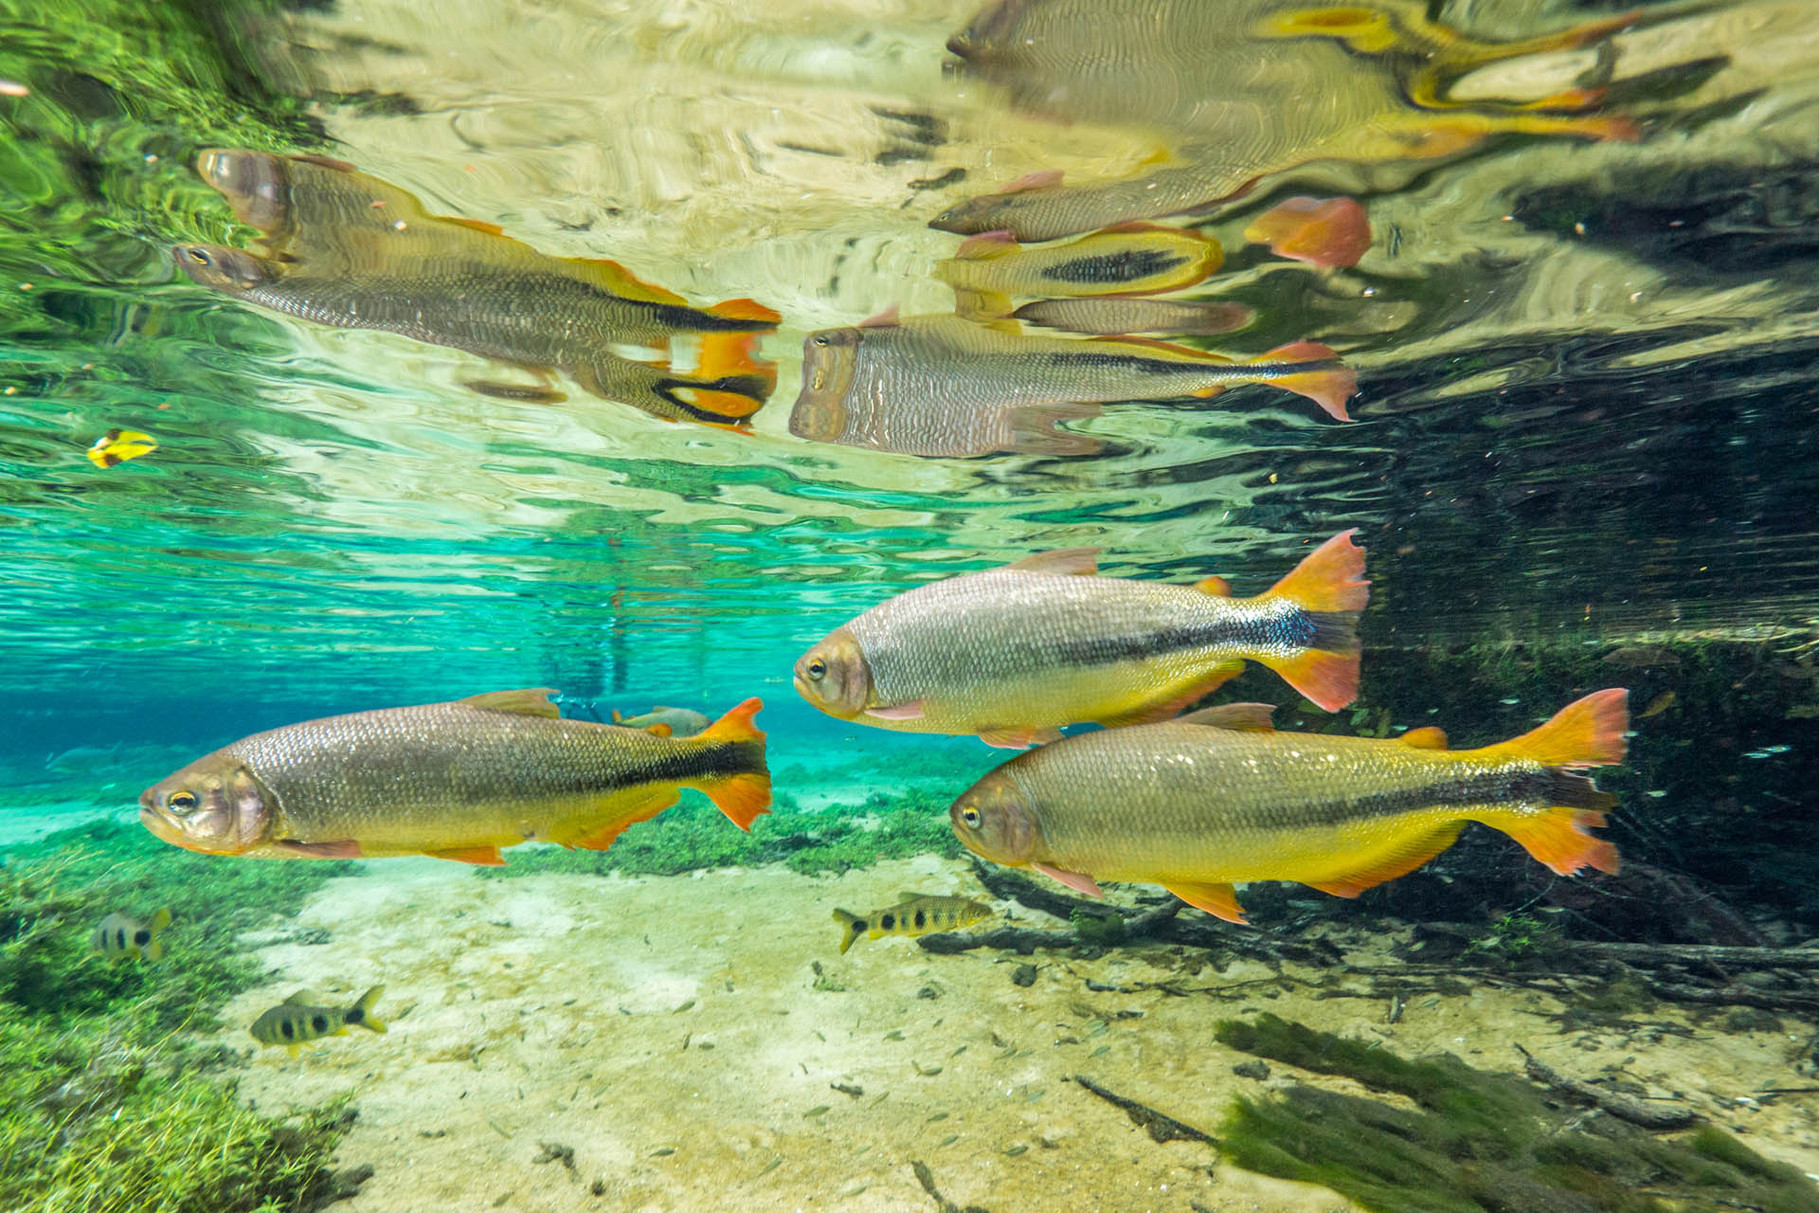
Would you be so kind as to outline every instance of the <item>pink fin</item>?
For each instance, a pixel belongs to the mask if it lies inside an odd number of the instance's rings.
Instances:
[[[1177,718],[1175,722],[1239,731],[1275,732],[1272,720],[1274,705],[1263,703],[1230,703],[1207,708]]]
[[[882,311],[860,322],[858,327],[894,327],[900,324],[900,305],[894,304]]]
[[[1031,866],[1035,871],[1052,878],[1066,886],[1092,897],[1103,898],[1103,892],[1091,876],[1081,873],[1066,871],[1047,864],[1032,862]]]
[[[1097,572],[1096,558],[1101,549],[1095,547],[1065,548],[1034,554],[1002,567],[1002,571],[1013,571],[1069,576],[1094,576]]]
[[[1007,230],[996,230],[975,235],[964,240],[955,253],[958,259],[990,259],[1016,251],[1018,245],[1013,233]]]
[[[920,719],[925,715],[924,700],[919,699],[902,704],[886,707],[865,709],[863,714],[886,720],[903,720]]]
[[[1062,735],[1057,729],[1027,727],[983,730],[978,734],[983,742],[997,748],[1026,749],[1034,745],[1046,744],[1060,740]]]
[[[354,840],[343,840],[308,843],[292,840],[281,840],[273,843],[273,848],[286,854],[309,858],[334,859],[353,859],[363,857],[359,843]]]
[[[1059,186],[1064,181],[1064,172],[1060,170],[1038,170],[1022,176],[998,190],[1001,195]]]
[[[504,861],[497,846],[477,846],[462,848],[449,848],[423,852],[433,857],[482,866],[504,866]]]
[[[1164,885],[1168,891],[1189,904],[1223,920],[1242,925],[1249,925],[1236,898],[1235,891],[1231,883],[1178,883]]]

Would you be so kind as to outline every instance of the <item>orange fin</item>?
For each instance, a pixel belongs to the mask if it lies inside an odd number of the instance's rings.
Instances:
[[[650,819],[677,802],[679,796],[673,788],[665,788],[607,824],[596,827],[591,832],[568,838],[552,835],[551,840],[567,847],[600,851],[607,850],[620,834],[632,824]]]
[[[996,748],[1027,749],[1035,745],[1047,744],[1061,739],[1062,735],[1057,729],[1049,728],[1026,727],[982,730],[978,735],[981,741]]]
[[[1177,718],[1175,722],[1239,731],[1275,732],[1272,718],[1275,706],[1270,704],[1241,702],[1219,705],[1203,709]]]
[[[1348,197],[1323,199],[1301,196],[1288,199],[1256,219],[1244,232],[1246,240],[1266,244],[1276,255],[1327,268],[1354,266],[1371,245],[1371,233],[1363,205]]]
[[[1572,875],[1588,866],[1610,875],[1620,871],[1620,855],[1612,843],[1588,834],[1589,829],[1601,827],[1606,821],[1601,811],[1555,806],[1539,814],[1485,813],[1474,818],[1509,835],[1525,848],[1531,856],[1559,875]]]
[[[673,735],[673,727],[666,723],[658,722],[645,727],[645,731],[657,737],[668,738]]]
[[[458,702],[486,710],[551,718],[559,718],[560,714],[559,708],[549,701],[549,696],[555,692],[553,688],[532,688],[481,694],[464,698]]]
[[[504,230],[500,225],[474,219],[451,216],[436,216],[437,219],[492,236],[504,236]]]
[[[613,293],[629,299],[686,307],[688,302],[681,295],[638,278],[622,265],[612,260],[587,258],[566,258],[565,261],[581,270],[584,276],[592,279],[596,284]]]
[[[1231,883],[1172,883],[1163,885],[1170,892],[1188,904],[1225,921],[1243,925],[1249,924],[1236,898],[1235,891]]]
[[[1309,649],[1293,657],[1258,656],[1258,660],[1274,671],[1307,699],[1328,712],[1336,712],[1353,702],[1357,696],[1360,671],[1360,651],[1354,648],[1348,655]]]
[[[1335,896],[1356,898],[1366,889],[1408,874],[1433,859],[1453,844],[1464,825],[1462,821],[1449,823],[1431,834],[1412,840],[1402,852],[1388,857],[1372,866],[1331,880],[1306,882],[1312,887]]]
[[[1064,179],[1064,172],[1060,170],[1039,170],[1024,175],[1000,188],[996,193],[1003,194],[1010,194],[1053,187],[1061,185]]]
[[[1263,597],[1289,599],[1309,612],[1355,612],[1363,610],[1369,599],[1369,582],[1361,578],[1365,567],[1365,553],[1352,542],[1359,529],[1352,528],[1331,537],[1270,588]]]
[[[955,254],[957,259],[973,260],[997,258],[1017,251],[1019,246],[1013,234],[1007,230],[998,230],[970,236],[962,242]]]
[[[1068,576],[1093,576],[1097,574],[1096,558],[1102,549],[1094,547],[1066,548],[1037,553],[1001,567],[1000,571],[1013,571]]]
[[[1174,719],[1183,708],[1214,691],[1242,671],[1243,661],[1231,661],[1217,664],[1209,668],[1201,678],[1162,702],[1148,704],[1120,713],[1098,718],[1097,722],[1109,728],[1165,722]]]
[[[718,303],[706,309],[711,314],[723,318],[758,322],[770,325],[780,324],[781,316],[777,311],[749,298],[739,298]]]
[[[752,697],[731,709],[690,742],[718,745],[754,743],[759,747],[758,769],[698,785],[727,817],[742,829],[748,830],[757,817],[768,812],[771,801],[771,779],[763,766],[762,749],[767,735],[754,724],[755,714],[764,707],[761,699]]]
[[[1045,863],[1031,863],[1032,869],[1084,894],[1097,898],[1103,898],[1103,892],[1091,875],[1069,871]]]
[[[1230,582],[1221,576],[1209,576],[1196,583],[1193,588],[1210,595],[1227,598],[1231,597],[1233,592]]]
[[[925,699],[918,699],[898,704],[864,709],[863,714],[886,720],[910,720],[922,718],[925,714]]]
[[[353,859],[362,857],[362,849],[356,840],[343,840],[307,843],[294,840],[278,840],[272,844],[274,849],[289,855],[307,858],[336,859]]]
[[[699,361],[693,376],[706,380],[719,379],[735,375],[756,375],[762,377],[772,389],[776,381],[776,364],[759,358],[757,352],[761,334],[746,332],[706,333],[699,340]]]
[[[1312,400],[1337,421],[1351,421],[1344,402],[1357,391],[1355,371],[1341,366],[1333,369],[1277,376],[1268,380],[1272,385]],[[1306,362],[1337,359],[1339,355],[1329,347],[1313,342],[1297,342],[1268,352],[1253,361],[1259,363]]]
[[[1625,735],[1629,725],[1626,689],[1614,688],[1594,692],[1564,707],[1544,724],[1517,738],[1482,749],[1480,753],[1505,755],[1529,760],[1548,767],[1579,768],[1622,763],[1628,750]]]
[[[423,853],[433,857],[481,866],[503,866],[504,862],[498,846],[475,846],[462,848],[450,848],[426,851]]]
[[[1409,730],[1398,739],[1404,744],[1418,749],[1446,750],[1448,746],[1448,736],[1444,730],[1435,726],[1429,726]]]
[[[1361,650],[1356,635],[1356,615],[1368,602],[1369,583],[1363,579],[1364,553],[1352,543],[1355,528],[1331,537],[1259,598],[1288,599],[1314,618],[1316,632],[1314,646],[1288,657],[1259,655],[1258,660],[1282,676],[1297,691],[1327,711],[1337,711],[1357,698]]]

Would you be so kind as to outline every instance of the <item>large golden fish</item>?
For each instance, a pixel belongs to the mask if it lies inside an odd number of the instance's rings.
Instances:
[[[946,211],[931,226],[958,233],[1011,232],[1020,240],[1045,240],[1134,220],[1206,211],[1253,188],[1261,178],[1312,164],[1374,166],[1458,155],[1502,134],[1562,135],[1601,139],[1637,137],[1628,118],[1569,113],[1598,103],[1596,90],[1576,90],[1537,99],[1460,103],[1446,96],[1452,81],[1492,61],[1594,43],[1637,21],[1629,14],[1522,41],[1487,44],[1427,18],[1421,5],[1404,0],[1326,7],[1289,0],[998,0],[947,43],[968,71],[1001,87],[1012,106],[1054,120],[1136,129],[1166,150],[1155,167],[1133,178],[1063,184],[1059,172],[1037,173]]]
[[[1246,659],[1266,664],[1319,706],[1335,711],[1355,698],[1359,671],[1356,619],[1368,599],[1363,556],[1347,531],[1328,540],[1262,596],[1236,600],[1222,577],[1189,586],[1096,576],[1096,548],[1043,553],[1003,568],[951,578],[902,593],[851,620],[805,653],[795,664],[795,687],[812,705],[837,718],[898,731],[979,735],[993,746],[1020,747],[1057,738],[1059,726],[1086,721],[1118,726],[1166,719],[1236,675]]]
[[[1228,921],[1244,922],[1232,883],[1262,880],[1297,881],[1344,898],[1412,871],[1450,847],[1467,821],[1479,822],[1506,833],[1557,874],[1570,875],[1587,866],[1614,874],[1619,861],[1615,846],[1588,833],[1617,801],[1578,772],[1587,767],[1620,763],[1626,753],[1627,690],[1609,688],[1581,698],[1526,735],[1478,750],[1449,750],[1444,732],[1429,727],[1389,740],[1277,732],[1268,725],[1268,705],[1228,705],[1160,724],[1082,734],[1012,759],[976,783],[950,807],[953,829],[969,850],[993,862],[1036,870],[1095,896],[1099,879],[1159,883],[1188,903]]]
[[[762,702],[749,698],[698,736],[678,739],[622,727],[562,719],[544,689],[490,693],[452,702],[370,711],[309,721],[249,736],[190,764],[142,793],[140,820],[163,841],[200,852],[258,857],[357,858],[420,853],[475,864],[501,864],[500,848],[531,840],[604,851],[623,829],[676,803],[681,787],[698,788],[743,830],[769,808],[770,792],[763,733],[751,723]]]
[[[666,418],[726,425],[743,424],[764,403],[775,384],[775,365],[755,360],[756,340],[778,324],[777,313],[746,298],[699,309],[610,261],[549,256],[506,236],[493,224],[429,214],[415,196],[336,160],[213,149],[201,154],[197,171],[232,204],[237,218],[265,232],[261,253],[212,245],[184,245],[173,251],[178,265],[197,283],[236,298],[315,323],[387,331],[530,368],[566,371],[589,391]],[[679,336],[699,340],[698,366],[686,375],[669,369],[669,342]],[[535,390],[475,383],[496,395],[536,398]],[[649,348],[649,361],[620,356],[613,346]]]

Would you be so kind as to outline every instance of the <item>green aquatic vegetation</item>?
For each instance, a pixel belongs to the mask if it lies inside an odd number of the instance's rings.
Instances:
[[[239,932],[297,912],[311,893],[355,864],[261,863],[198,855],[168,847],[133,827],[100,822],[7,850],[0,860],[0,1208],[65,1213],[230,1213],[299,1208],[331,1185],[328,1163],[348,1119],[339,1105],[319,1109],[291,1122],[243,1109],[217,1071],[230,1054],[189,1043],[180,1030],[211,1028],[225,999],[260,980],[264,970],[235,942]],[[111,911],[145,917],[166,905],[176,920],[162,936],[167,955],[157,963],[106,957],[89,950],[89,932]]]
[[[1226,1046],[1305,1070],[1352,1079],[1369,1089],[1405,1096],[1417,1106],[1412,1110],[1301,1084],[1263,1099],[1239,1098],[1221,1126],[1221,1149],[1232,1163],[1260,1173],[1329,1187],[1368,1209],[1402,1213],[1709,1213],[1741,1207],[1789,1213],[1819,1213],[1819,1191],[1795,1169],[1760,1157],[1733,1136],[1709,1125],[1675,1136],[1656,1136],[1605,1115],[1586,1116],[1583,1109],[1553,1106],[1546,1091],[1518,1075],[1480,1071],[1450,1056],[1409,1061],[1374,1045],[1322,1033],[1263,1013],[1251,1021],[1223,1021],[1215,1034]]]
[[[697,869],[782,863],[801,873],[840,872],[888,859],[932,853],[952,857],[961,853],[947,817],[945,798],[913,792],[889,796],[876,792],[861,805],[804,812],[789,795],[777,796],[770,813],[757,819],[749,833],[739,831],[713,806],[693,802],[673,807],[650,821],[632,825],[605,851],[518,848],[505,852],[505,867],[477,869],[482,877],[507,877],[548,873],[607,873],[671,875]]]
[[[1510,961],[1526,959],[1543,959],[1558,954],[1564,938],[1557,924],[1530,914],[1513,913],[1504,915],[1493,922],[1485,934],[1471,941],[1464,953],[1466,958],[1489,957]]]

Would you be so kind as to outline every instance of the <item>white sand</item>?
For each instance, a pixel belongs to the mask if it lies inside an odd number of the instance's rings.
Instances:
[[[1119,1111],[1065,1078],[1077,1073],[1213,1133],[1232,1096],[1267,1086],[1231,1074],[1239,1056],[1213,1042],[1213,1023],[1253,1006],[1413,1055],[1446,1049],[1483,1068],[1520,1069],[1517,1041],[1566,1074],[1591,1079],[1610,1066],[1663,1094],[1673,1091],[1760,1151],[1819,1172],[1819,1130],[1810,1096],[1740,1106],[1736,1098],[1768,1086],[1808,1086],[1788,1062],[1814,1029],[1789,1021],[1786,1034],[1558,1033],[1552,1000],[1524,991],[1479,990],[1468,997],[1416,997],[1391,1027],[1383,1001],[1286,993],[1243,1000],[1090,992],[1085,979],[1124,986],[1167,979],[1197,990],[1270,975],[1249,961],[1187,977],[1172,949],[1126,950],[1089,963],[1040,953],[1033,987],[1011,982],[1021,958],[982,951],[934,957],[907,940],[862,941],[841,958],[831,910],[889,906],[899,890],[979,894],[964,865],[923,856],[823,880],[772,868],[632,879],[560,875],[484,882],[458,866],[429,860],[374,861],[367,876],[332,881],[295,923],[332,932],[327,945],[274,944],[261,953],[283,976],[233,1003],[226,1017],[239,1026],[299,986],[348,1002],[369,982],[387,985],[378,1009],[392,1030],[329,1039],[290,1059],[282,1049],[257,1050],[239,1090],[272,1113],[354,1092],[360,1115],[340,1159],[377,1167],[349,1213],[600,1210],[934,1209],[910,1169],[922,1159],[949,1201],[1010,1210],[1336,1210],[1351,1207],[1333,1194],[1243,1174],[1198,1142],[1154,1143]],[[1272,1083],[1309,1080],[1344,1091],[1357,1087],[1272,1063]],[[542,1142],[572,1146],[576,1168],[536,1160]],[[1382,942],[1356,930],[1334,938],[1345,948]],[[254,1048],[242,1025],[222,1035],[234,1047]],[[841,990],[815,990],[814,960]],[[1684,1025],[1674,1007],[1637,1018]],[[857,1098],[829,1088],[834,1082],[863,1088]]]

